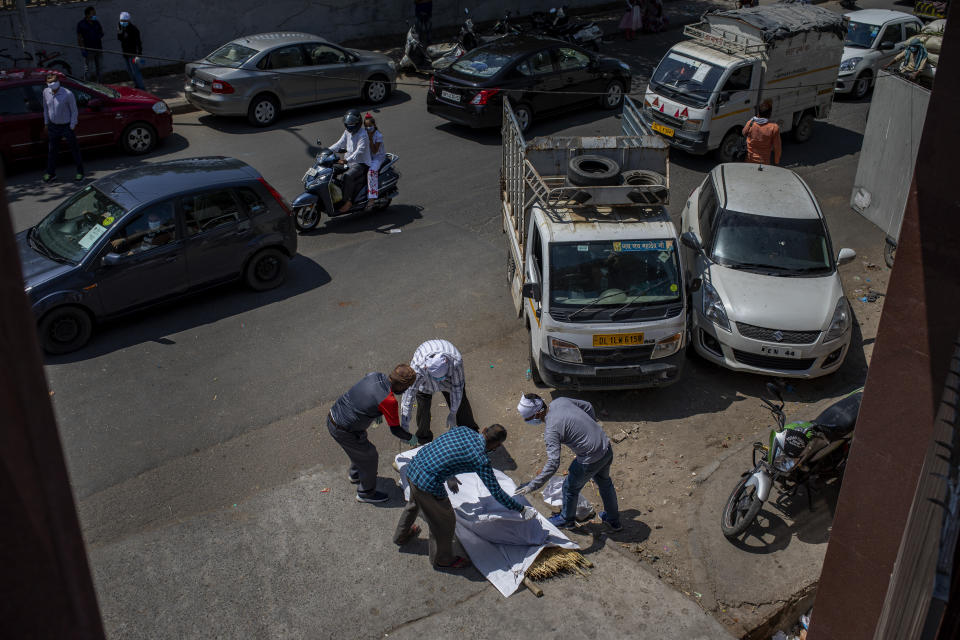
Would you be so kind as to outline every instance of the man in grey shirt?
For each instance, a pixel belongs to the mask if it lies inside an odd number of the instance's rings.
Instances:
[[[561,445],[565,443],[577,456],[571,463],[563,485],[563,501],[560,513],[549,518],[550,522],[559,528],[570,529],[576,525],[575,515],[579,495],[583,487],[592,479],[596,482],[605,510],[599,514],[602,520],[615,531],[622,530],[616,492],[610,476],[610,468],[613,456],[610,440],[597,422],[593,406],[588,402],[570,398],[559,397],[549,405],[537,394],[526,394],[520,400],[517,409],[524,421],[530,424],[545,423],[544,438],[547,450],[547,462],[536,477],[519,488],[517,494],[525,495],[539,489],[559,468]]]

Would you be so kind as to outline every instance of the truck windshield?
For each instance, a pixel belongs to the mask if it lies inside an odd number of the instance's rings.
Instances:
[[[125,209],[92,186],[88,186],[60,205],[37,225],[30,235],[36,249],[52,258],[76,263],[80,262],[100,237],[125,213]]]
[[[692,106],[702,107],[706,106],[723,73],[723,68],[670,50],[660,62],[651,79],[652,87],[666,96]]]
[[[728,267],[784,276],[826,275],[833,271],[830,249],[824,225],[819,219],[797,219],[748,214],[723,210],[718,223],[712,246],[712,257],[715,262]]]
[[[879,32],[880,26],[851,21],[847,25],[847,32],[844,45],[862,48],[871,48],[873,43]]]
[[[550,297],[551,311],[561,310],[571,318],[575,315],[595,319],[599,312],[618,314],[628,320],[631,311],[645,307],[680,301],[679,265],[674,241],[670,238],[661,240],[601,241],[550,244]]]

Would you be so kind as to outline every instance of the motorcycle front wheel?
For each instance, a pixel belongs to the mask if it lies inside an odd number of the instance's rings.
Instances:
[[[732,538],[739,536],[749,527],[758,514],[763,503],[756,494],[756,486],[745,486],[752,474],[747,474],[742,478],[729,497],[721,515],[721,527],[725,537]]]
[[[317,225],[320,219],[319,211],[317,207],[317,202],[312,204],[294,207],[294,215],[296,227],[300,231],[308,231],[314,229]]]

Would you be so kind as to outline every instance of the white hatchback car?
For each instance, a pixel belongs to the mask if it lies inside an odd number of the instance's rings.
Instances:
[[[844,361],[851,337],[852,315],[836,268],[857,256],[852,249],[842,249],[835,259],[824,217],[811,190],[796,173],[779,167],[742,163],[719,164],[692,193],[683,210],[681,225],[685,275],[690,293],[690,339],[697,352],[707,360],[734,370],[799,378],[812,378],[835,372]]]
[[[867,9],[845,13],[848,20],[847,33],[835,91],[839,94],[848,93],[857,99],[865,97],[869,92],[879,71],[892,60],[894,56],[904,48],[906,40],[919,33],[923,27],[923,23],[915,16],[903,12],[883,9]]]

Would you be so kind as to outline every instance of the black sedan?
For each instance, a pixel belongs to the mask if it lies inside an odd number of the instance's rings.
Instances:
[[[503,95],[509,96],[522,131],[528,130],[535,117],[583,103],[595,102],[605,109],[618,109],[631,83],[631,71],[629,66],[617,59],[599,56],[562,40],[533,36],[507,36],[467,53],[445,70],[434,75],[427,96],[427,111],[453,122],[473,127],[497,127],[501,124]]]
[[[283,283],[288,260],[296,254],[297,236],[287,204],[256,170],[235,158],[205,157],[151,164],[122,171],[96,181],[71,196],[34,227],[16,236],[26,287],[38,325],[41,344],[48,353],[64,353],[81,348],[89,339],[95,322],[240,277],[254,290],[267,290]]]

